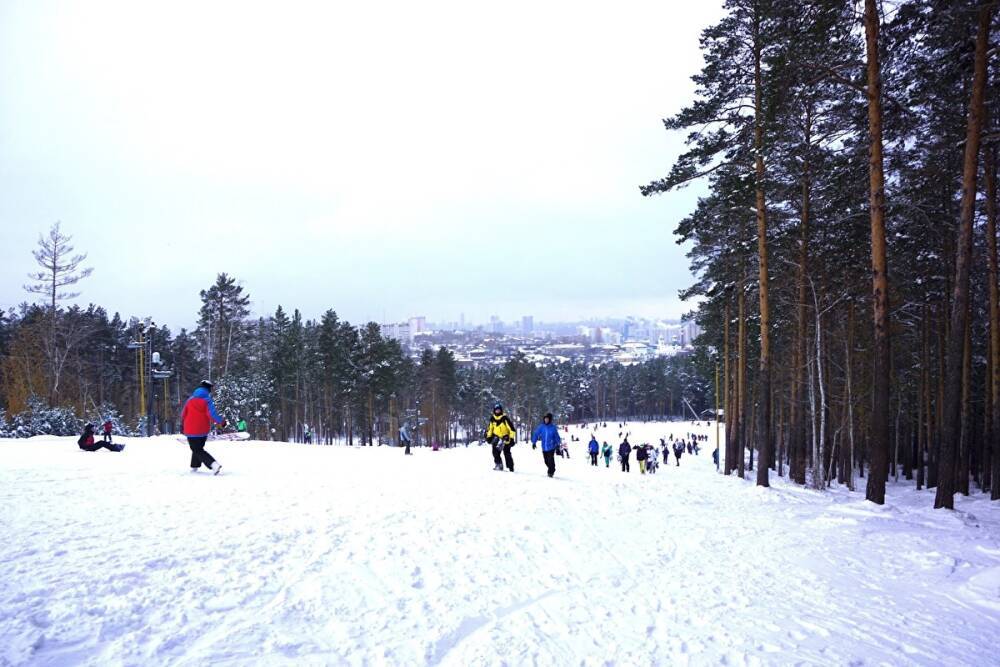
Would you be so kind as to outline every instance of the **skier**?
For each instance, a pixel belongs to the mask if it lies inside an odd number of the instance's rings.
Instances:
[[[642,444],[636,447],[636,452],[637,460],[641,474],[646,474],[646,468],[647,456],[648,452],[646,444]]]
[[[599,444],[597,440],[596,441],[596,436],[592,435],[592,438],[588,446],[591,459],[591,465],[596,467],[598,464],[597,460],[599,452]]]
[[[411,444],[411,438],[405,421],[399,429],[400,444],[405,447],[404,455],[412,455],[410,450]]]
[[[194,391],[192,395],[184,404],[181,415],[182,432],[187,438],[192,453],[191,460],[191,472],[197,472],[203,464],[217,476],[221,471],[222,467],[204,448],[209,433],[214,422],[224,428],[227,424],[226,420],[221,418],[218,414],[211,396],[213,385],[210,381],[204,380]]]
[[[612,455],[613,451],[611,446],[605,441],[602,447],[602,454],[605,460],[606,464],[606,468],[610,468],[610,462]]]
[[[676,466],[679,467],[679,462],[685,450],[685,445],[683,440],[679,440],[674,444],[673,449],[676,460]]]
[[[103,433],[103,441],[106,443],[111,444],[111,436],[113,425],[111,419],[106,419],[102,425]]]
[[[84,428],[83,432],[78,440],[78,445],[81,450],[89,452],[93,452],[103,448],[113,452],[121,452],[124,448],[123,444],[114,445],[107,441],[103,441],[100,443],[95,443],[94,430],[94,425],[88,422]]]
[[[560,447],[561,441],[558,430],[553,421],[553,417],[551,413],[546,413],[543,418],[542,423],[533,431],[531,438],[533,449],[536,443],[541,442],[543,457],[547,470],[548,477],[553,478],[555,470],[555,450]]]
[[[502,404],[496,403],[485,434],[485,441],[491,445],[495,464],[495,470],[502,471],[505,465],[501,460],[501,451],[503,454],[507,469],[511,472],[515,471],[511,452],[511,448],[515,441],[515,430],[513,424],[504,412]]]
[[[623,472],[630,472],[629,458],[632,448],[626,437],[620,445],[619,448],[619,459],[621,463]]]

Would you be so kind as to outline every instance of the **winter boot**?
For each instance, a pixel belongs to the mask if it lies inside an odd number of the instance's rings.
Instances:
[[[216,461],[215,461],[211,464],[210,468],[213,472],[214,475],[219,475],[222,469],[222,466]]]

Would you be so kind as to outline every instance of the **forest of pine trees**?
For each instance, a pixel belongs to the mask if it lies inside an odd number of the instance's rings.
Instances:
[[[181,405],[203,378],[215,382],[215,401],[223,415],[233,421],[242,416],[255,439],[301,442],[308,425],[314,443],[345,441],[353,445],[396,444],[401,420],[408,420],[419,444],[451,444],[480,435],[496,400],[504,403],[524,437],[546,411],[571,420],[647,418],[686,414],[709,407],[713,389],[703,378],[709,377],[712,360],[702,354],[659,359],[641,365],[562,363],[540,366],[517,354],[499,367],[459,367],[449,349],[424,349],[416,359],[372,323],[356,327],[328,309],[316,322],[279,306],[271,316],[254,319],[249,314],[250,297],[235,278],[221,273],[213,285],[200,293],[202,304],[196,330],[173,332],[161,323],[151,327],[135,318],[126,321],[97,306],[55,308],[56,349],[63,369],[57,390],[51,391],[52,362],[46,352],[53,321],[51,304],[24,305],[0,316],[0,395],[8,420],[0,410],[0,433],[18,423],[13,435],[33,435],[40,432],[73,433],[83,419],[98,420],[113,415],[123,431],[143,430],[137,351],[128,347],[142,335],[173,375],[154,382],[146,406],[152,432],[174,432]]]
[[[699,179],[709,187],[693,213],[678,224],[677,235],[692,245],[692,267],[698,279],[686,294],[703,297],[696,319],[706,332],[699,342],[721,364],[727,425],[726,472],[745,475],[755,467],[757,484],[766,486],[772,472],[812,486],[865,484],[868,500],[884,503],[886,480],[911,479],[917,488],[937,488],[935,506],[952,508],[955,493],[969,494],[974,488],[1000,499],[1000,324],[996,238],[996,103],[1000,91],[994,42],[997,3],[978,0],[803,0],[726,0],[724,19],[702,33],[703,70],[694,77],[698,98],[664,123],[668,130],[686,130],[688,147],[665,177],[640,188],[644,195],[664,193]]]

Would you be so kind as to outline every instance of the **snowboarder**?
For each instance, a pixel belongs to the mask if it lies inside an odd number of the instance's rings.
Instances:
[[[237,422],[237,432],[247,432],[247,423],[244,418],[239,418]]]
[[[648,450],[646,444],[642,444],[636,447],[636,452],[637,460],[641,474],[646,474],[646,466]]]
[[[592,435],[592,437],[588,447],[590,455],[591,461],[591,465],[595,467],[599,464],[597,462],[599,451],[599,444],[597,440],[596,441],[596,436]]]
[[[546,413],[543,418],[542,422],[532,433],[531,440],[534,448],[535,443],[541,442],[543,457],[547,470],[548,477],[553,477],[555,470],[555,450],[560,447],[561,441],[557,427],[553,423],[553,417],[551,413]]]
[[[81,450],[89,452],[93,452],[103,448],[113,452],[121,452],[124,448],[123,444],[116,445],[112,444],[108,441],[103,441],[99,443],[95,442],[94,431],[94,425],[91,423],[87,423],[84,428],[83,432],[78,440],[78,445]]]
[[[630,472],[629,458],[632,448],[626,437],[620,445],[619,448],[619,459],[621,463],[623,472]]]
[[[683,440],[679,440],[674,444],[673,449],[676,460],[676,466],[679,467],[679,462],[685,450],[685,445]]]
[[[491,445],[495,464],[495,470],[503,471],[505,461],[507,469],[511,472],[515,471],[511,452],[511,448],[515,441],[515,430],[513,424],[504,412],[502,404],[496,403],[485,434],[485,441]],[[504,462],[501,461],[501,453],[503,454]]]
[[[399,430],[400,444],[405,447],[404,455],[412,455],[410,449],[412,441],[408,429],[407,424],[403,423]]]
[[[111,419],[106,419],[102,425],[103,433],[103,441],[106,443],[111,444],[112,439],[111,437],[113,425]]]
[[[219,416],[211,396],[213,385],[210,381],[203,380],[184,404],[181,415],[182,434],[186,436],[192,453],[191,460],[191,472],[197,472],[203,464],[217,476],[221,471],[222,467],[204,448],[208,435],[211,430],[213,421],[224,428],[228,422]]]
[[[612,447],[605,441],[602,447],[602,454],[605,460],[606,464],[606,468],[610,468],[610,462],[613,452]]]

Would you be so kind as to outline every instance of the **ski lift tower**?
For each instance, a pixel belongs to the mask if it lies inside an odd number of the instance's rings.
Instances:
[[[404,423],[412,426],[411,433],[413,446],[419,446],[420,432],[423,426],[426,425],[429,419],[420,415],[419,400],[415,409],[407,409],[405,412]]]
[[[151,357],[151,368],[150,372],[151,380],[150,384],[152,388],[152,380],[163,380],[163,411],[161,415],[161,431],[163,433],[162,422],[166,420],[169,411],[168,406],[168,379],[173,375],[173,371],[164,367],[161,361],[159,352],[153,351]],[[150,404],[152,407],[155,403],[151,390]],[[149,423],[147,422],[147,433],[151,433]]]
[[[127,343],[127,348],[136,350],[137,354],[136,366],[139,389],[139,399],[138,403],[140,420],[146,417],[146,436],[150,435],[149,420],[147,416],[147,399],[146,388],[147,366],[147,348],[151,343],[150,337],[146,336],[156,326],[148,316],[140,323],[136,339]]]

